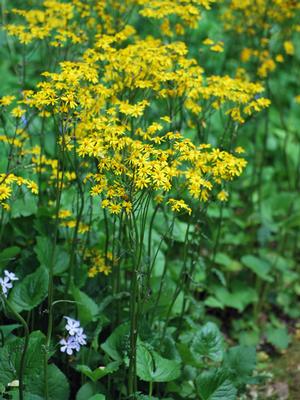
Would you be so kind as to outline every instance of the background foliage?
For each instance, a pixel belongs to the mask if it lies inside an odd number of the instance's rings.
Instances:
[[[299,66],[299,3],[290,0],[226,1],[146,1],[142,0],[110,1],[2,1],[1,61],[0,202],[1,337],[0,360],[0,392],[3,399],[103,400],[116,399],[172,399],[229,400],[251,398],[251,388],[261,386],[272,367],[264,361],[288,348],[297,329],[299,317],[299,197],[300,148],[298,118],[300,109]]]

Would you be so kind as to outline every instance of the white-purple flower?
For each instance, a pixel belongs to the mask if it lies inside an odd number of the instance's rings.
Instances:
[[[77,343],[82,346],[82,345],[86,345],[87,342],[86,341],[87,336],[84,334],[83,330],[84,329],[80,327],[77,331],[74,337]]]
[[[74,350],[77,351],[81,350],[80,349],[80,345],[73,339],[75,338],[71,336],[66,339],[61,339],[59,343],[61,344],[60,352],[65,352],[69,355],[72,355]]]
[[[67,338],[64,338],[60,340],[61,347],[60,350],[61,352],[65,352],[69,355],[72,355],[74,351],[79,351],[81,347],[87,343],[86,341],[87,337],[84,333],[83,329],[80,325],[80,321],[78,321],[72,318],[66,316],[64,317],[67,321],[65,328],[68,332],[68,334]]]
[[[6,295],[7,295],[9,288],[10,290],[13,286],[11,282],[8,277],[3,277],[5,278],[0,278],[0,283],[2,290],[3,294]]]
[[[65,329],[69,332],[70,336],[74,336],[77,332],[80,327],[80,322],[74,319],[65,316],[64,318],[67,320],[67,325],[66,323]]]
[[[2,291],[5,296],[7,296],[8,291],[13,287],[13,285],[12,281],[14,281],[18,280],[18,277],[13,273],[6,270],[4,270],[4,277],[2,278],[0,278],[0,284]]]
[[[13,272],[10,272],[6,270],[4,270],[4,273],[7,278],[12,281],[15,281],[19,279]]]

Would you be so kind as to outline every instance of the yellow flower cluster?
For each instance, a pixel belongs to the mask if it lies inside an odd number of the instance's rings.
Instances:
[[[24,23],[14,24],[9,24],[6,28],[9,34],[17,36],[21,43],[28,44],[35,40],[50,39],[49,46],[60,47],[70,44],[86,43],[96,32],[107,33],[111,33],[116,31],[116,27],[122,25],[122,20],[128,11],[134,10],[142,16],[147,18],[164,20],[170,29],[169,21],[175,16],[181,23],[175,23],[175,29],[176,34],[184,34],[184,25],[191,27],[195,27],[201,16],[201,9],[209,9],[214,0],[156,0],[150,2],[146,0],[113,0],[109,2],[102,0],[92,0],[88,2],[81,0],[73,0],[67,3],[59,0],[44,0],[41,8],[28,10],[13,9],[14,13],[23,18]]]
[[[102,196],[102,206],[114,214],[129,213],[134,209],[134,197],[137,192],[147,190],[163,193],[165,197],[178,187],[185,190],[195,199],[207,202],[214,187],[241,174],[247,162],[227,152],[214,149],[209,145],[198,145],[185,137],[185,133],[174,129],[180,113],[197,116],[208,111],[224,108],[226,112],[235,122],[244,123],[244,115],[250,115],[261,110],[269,105],[269,100],[259,96],[263,91],[262,85],[227,76],[204,77],[204,72],[195,59],[189,58],[187,46],[182,42],[165,43],[152,37],[141,39],[136,37],[134,27],[128,26],[115,35],[98,35],[95,40],[95,46],[85,51],[81,61],[72,62],[68,61],[60,63],[61,71],[54,73],[44,72],[46,80],[38,84],[38,91],[24,91],[24,104],[50,114],[63,115],[65,120],[65,133],[60,143],[70,150],[75,146],[79,156],[97,160],[97,173],[87,173],[87,179],[94,181],[90,194]],[[190,208],[179,202],[170,204],[173,210],[184,209],[189,212]],[[160,110],[153,114],[152,109]]]
[[[18,187],[23,185],[29,189],[33,194],[37,194],[38,192],[38,188],[37,184],[33,181],[16,175],[11,173],[5,174],[1,173],[3,174],[0,174],[0,207],[2,207],[7,210],[11,209],[7,201],[12,195],[13,193],[13,186],[15,183]]]
[[[65,44],[69,41],[72,43],[79,43],[86,40],[85,32],[78,28],[78,24],[72,21],[74,16],[74,7],[70,4],[55,0],[45,0],[43,3],[43,9],[38,9],[22,10],[14,9],[14,13],[24,18],[25,20],[25,24],[11,24],[6,27],[9,34],[18,37],[21,43],[27,44],[35,40],[42,40],[51,37],[50,45],[57,47]]]
[[[190,57],[187,45],[181,41],[171,42],[149,36],[141,38],[132,25],[123,25],[119,31],[118,16],[126,12],[126,7],[132,5],[143,17],[162,20],[162,33],[169,32],[168,36],[183,33],[180,23],[193,28],[201,15],[201,9],[209,9],[213,1],[207,0],[157,0],[152,2],[141,0],[111,1],[116,13],[110,13],[107,1],[92,1],[88,6],[85,1],[75,0],[67,3],[56,0],[45,0],[40,10],[14,11],[26,20],[25,25],[11,25],[7,27],[9,33],[17,35],[23,43],[48,38],[51,45],[62,45],[69,42],[74,46],[83,39],[76,60],[60,62],[60,72],[43,72],[44,80],[39,83],[36,91],[27,90],[23,92],[22,106],[36,108],[43,117],[60,116],[64,122],[59,144],[67,151],[76,152],[79,157],[90,160],[85,169],[85,182],[91,182],[91,196],[101,196],[101,205],[113,214],[130,213],[135,209],[137,194],[146,192],[167,202],[173,211],[191,212],[191,205],[186,204],[186,195],[198,201],[207,201],[216,188],[218,198],[223,202],[227,195],[218,188],[241,174],[246,164],[245,160],[223,150],[213,148],[208,144],[198,144],[191,136],[188,127],[192,125],[192,120],[201,120],[204,127],[207,115],[219,109],[236,123],[243,123],[247,117],[269,106],[270,101],[262,96],[263,86],[238,77],[220,76],[207,77],[196,59]],[[40,173],[50,166],[52,180],[62,176],[57,160],[49,159],[37,151],[32,156],[32,161]],[[206,39],[205,43],[212,51],[223,52],[223,43]],[[76,179],[75,172],[63,171],[67,182]],[[75,221],[66,219],[62,222],[65,226],[74,227]],[[182,126],[182,119],[187,122]]]
[[[91,266],[88,271],[88,276],[89,278],[93,278],[96,276],[100,273],[105,274],[103,275],[108,276],[111,272],[111,266],[107,265],[105,261],[105,258],[101,252],[96,248],[93,248],[88,250],[86,256],[86,260]],[[107,259],[111,264],[113,259],[111,252],[108,252],[107,257]]]
[[[245,63],[252,61],[257,67],[257,75],[261,78],[266,78],[269,74],[275,70],[278,63],[282,63],[287,58],[294,55],[293,33],[300,32],[300,5],[299,1],[289,0],[230,0],[225,2],[223,9],[223,19],[225,29],[237,32],[241,37],[240,43],[245,46],[241,51],[241,60]]]
[[[191,27],[195,27],[201,15],[200,7],[205,7],[203,8],[209,9],[211,5],[215,0],[155,0],[151,1],[145,0],[137,0],[137,4],[143,7],[141,8],[140,14],[145,17],[159,19],[163,19],[170,16],[175,15],[181,19],[185,24]]]
[[[60,220],[59,224],[62,226],[72,229],[73,229],[77,226],[77,222],[75,218],[73,216],[71,211],[66,209],[61,209],[59,210],[59,214],[58,216]],[[82,222],[78,222],[78,233],[83,234],[89,231],[89,225],[86,224]]]

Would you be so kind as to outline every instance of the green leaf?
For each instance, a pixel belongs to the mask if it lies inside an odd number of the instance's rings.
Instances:
[[[230,271],[235,272],[240,271],[242,267],[240,263],[239,262],[234,260],[227,255],[227,254],[219,252],[218,254],[217,252],[215,259],[215,263],[216,263],[225,267],[226,271]]]
[[[220,301],[214,297],[213,296],[209,296],[204,302],[204,303],[207,307],[216,308],[224,309],[224,304]]]
[[[227,288],[220,286],[216,286],[210,289],[212,293],[213,291],[215,297],[218,302],[211,301],[215,298],[207,298],[206,304],[209,306],[216,306],[221,309],[220,305],[229,307],[234,308],[242,312],[249,304],[256,302],[258,298],[255,289],[245,286],[241,284],[235,286],[231,293]]]
[[[173,360],[169,360],[162,357],[154,351],[150,351],[146,346],[146,345],[140,342],[137,347],[137,374],[140,379],[149,382],[168,382],[177,379],[180,375],[180,362]]]
[[[98,305],[85,293],[81,291],[73,285],[72,289],[72,293],[75,301],[77,302],[78,318],[81,322],[82,326],[94,320],[98,313]]]
[[[41,266],[33,273],[26,276],[21,282],[17,283],[11,291],[9,296],[9,300],[12,307],[18,312],[25,310],[31,310],[42,302],[46,298],[48,290],[48,272],[45,267]]]
[[[36,395],[33,394],[26,391],[24,393],[24,400],[43,400],[44,398],[40,396]],[[13,391],[9,391],[10,399],[11,400],[19,400],[19,390],[15,390]]]
[[[3,334],[4,338],[5,338],[14,330],[22,326],[21,324],[8,324],[10,325],[6,325],[0,326],[0,330]]]
[[[254,346],[236,346],[229,349],[225,355],[223,367],[230,372],[231,379],[234,383],[238,385],[247,384],[252,375],[256,365],[256,350]]]
[[[192,342],[191,349],[195,356],[195,357],[199,356],[201,358],[205,357],[218,362],[222,360],[224,352],[224,347],[223,338],[219,329],[216,324],[212,323],[213,322],[208,322],[196,333]]]
[[[285,350],[288,346],[291,341],[291,339],[289,335],[286,327],[278,328],[274,328],[270,325],[267,329],[266,334],[267,340],[273,345],[277,348],[281,350]]]
[[[54,364],[50,364],[48,367],[48,380],[49,400],[65,400],[69,399],[70,391],[68,380],[61,370]],[[31,393],[44,397],[45,390],[45,386],[43,370],[41,369],[39,377],[37,377],[31,382],[30,387],[28,384],[28,389]]]
[[[125,350],[127,346],[129,337],[129,325],[126,323],[117,327],[113,332],[101,346],[101,347],[113,360],[121,362],[124,360]]]
[[[258,276],[262,279],[269,282],[273,282],[273,280],[274,280],[272,276],[270,276],[271,264],[268,262],[257,257],[250,255],[246,255],[241,258],[241,262],[247,267],[250,269]]]
[[[41,265],[45,266],[49,269],[51,265],[52,260],[53,244],[51,240],[47,237],[43,236],[38,236],[36,240],[36,246],[33,248]],[[60,275],[68,269],[70,257],[69,255],[61,246],[57,245],[55,249],[54,256],[54,275]]]
[[[76,400],[86,400],[92,398],[94,395],[98,395],[100,391],[100,385],[97,383],[87,382],[89,383],[84,384],[78,391],[76,395]]]
[[[31,392],[31,385],[35,386],[41,372],[44,358],[43,347],[45,340],[45,336],[39,331],[35,331],[30,334],[28,349],[26,353],[24,376],[24,382],[28,391]],[[0,382],[6,385],[10,382],[17,379],[21,356],[24,346],[24,338],[15,338],[15,339],[6,343],[4,347],[0,348]]]
[[[87,400],[104,400],[107,398],[102,394],[96,394],[94,395]]]
[[[245,330],[238,333],[237,334],[238,339],[240,344],[244,346],[256,346],[259,344],[260,340],[260,335],[259,331],[254,328],[254,329]]]
[[[22,198],[17,198],[12,204],[11,214],[12,218],[25,217],[27,217],[31,215],[36,214],[38,208],[37,207],[37,196],[36,196],[29,192],[25,192]]]
[[[235,400],[236,398],[237,389],[236,389],[228,378],[228,375],[221,369],[213,369],[211,370],[202,372],[196,380],[196,389],[199,396],[201,400]]]
[[[226,278],[223,272],[215,268],[213,268],[212,267],[211,272],[214,273],[219,280],[220,282],[223,286],[227,286]]]
[[[0,268],[3,269],[10,261],[14,259],[17,254],[19,254],[21,249],[20,248],[16,246],[12,246],[1,251],[0,254]]]
[[[106,366],[100,367],[92,371],[88,366],[84,365],[79,365],[75,368],[88,377],[94,382],[95,382],[108,374],[110,374],[118,370],[120,365],[120,362],[115,361],[110,363]]]

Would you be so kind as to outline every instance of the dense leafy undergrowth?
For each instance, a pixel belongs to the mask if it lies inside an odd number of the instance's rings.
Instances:
[[[300,4],[291,0],[236,1],[232,0],[89,0],[2,0],[0,130],[0,287],[1,291],[0,354],[0,392],[3,399],[38,400],[115,400],[119,399],[168,400],[192,399],[205,400],[228,400],[254,398],[272,370],[272,364],[265,361],[288,348],[299,319],[300,131],[300,67]]]

